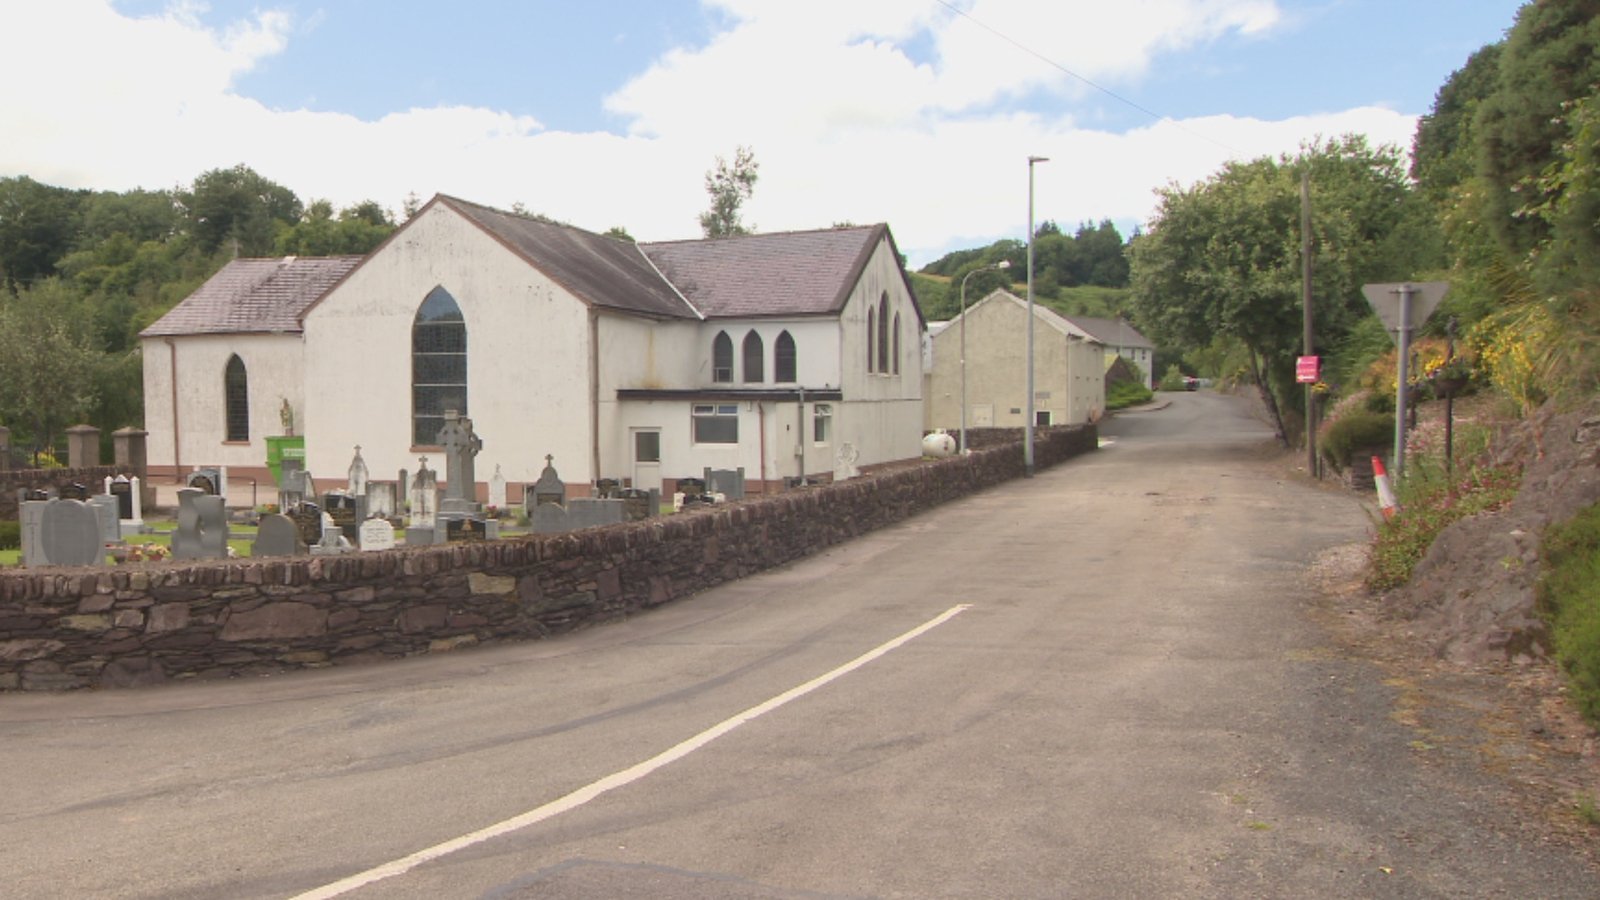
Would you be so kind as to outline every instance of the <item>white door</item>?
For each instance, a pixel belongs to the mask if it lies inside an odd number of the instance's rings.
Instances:
[[[631,430],[633,465],[632,483],[634,488],[642,490],[661,489],[660,464],[660,428],[635,428]]]

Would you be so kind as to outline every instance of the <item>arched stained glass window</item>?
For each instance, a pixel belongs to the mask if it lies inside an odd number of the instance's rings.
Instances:
[[[901,358],[901,323],[900,316],[898,312],[894,315],[893,322],[892,353],[892,372],[896,375],[900,374]]]
[[[713,383],[731,383],[733,379],[733,348],[731,339],[726,332],[719,332],[714,339],[712,350]]]
[[[761,383],[764,379],[764,344],[759,334],[753,328],[745,336],[742,349],[743,361],[743,380],[747,383]]]
[[[453,410],[464,416],[469,414],[467,402],[467,334],[462,311],[450,293],[441,286],[433,289],[421,304],[414,320],[412,335],[413,389],[413,445],[425,446],[436,445],[438,434],[444,425],[446,411]]]
[[[869,306],[867,321],[867,338],[866,343],[867,365],[867,372],[872,373],[877,372],[876,363],[876,311],[874,307]]]
[[[882,374],[888,374],[890,370],[890,332],[889,305],[887,293],[883,292],[878,309],[879,332],[877,338],[877,367],[876,371]]]
[[[234,353],[226,364],[224,381],[225,395],[225,440],[231,442],[246,442],[250,441],[249,424],[248,377],[244,363],[238,355]]]
[[[792,383],[797,381],[797,358],[795,342],[789,332],[785,330],[778,337],[775,343],[774,354],[774,381],[778,383]]]

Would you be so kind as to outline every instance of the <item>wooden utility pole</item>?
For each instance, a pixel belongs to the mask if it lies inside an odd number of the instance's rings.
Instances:
[[[1314,355],[1311,237],[1311,219],[1308,171],[1302,171],[1300,188],[1301,208],[1302,293],[1303,305],[1303,354],[1308,356]],[[1306,464],[1308,474],[1315,477],[1317,473],[1317,462],[1314,405],[1316,397],[1313,383],[1306,383],[1305,388],[1304,405]]]

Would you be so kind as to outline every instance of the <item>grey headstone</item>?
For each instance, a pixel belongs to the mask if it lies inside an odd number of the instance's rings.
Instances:
[[[712,493],[722,493],[727,500],[734,500],[743,499],[745,495],[745,488],[744,467],[733,470],[727,470],[704,468],[704,475],[705,491]]]
[[[446,498],[476,502],[475,457],[482,448],[483,443],[473,430],[471,419],[453,410],[445,410],[445,424],[438,434],[436,441],[445,451]]]
[[[227,558],[228,530],[224,500],[221,496],[207,494],[200,490],[187,488],[178,490],[179,505],[177,529],[173,535],[171,544],[173,559]]]
[[[436,473],[426,467],[426,457],[422,457],[418,471],[413,478],[409,501],[409,510],[408,527],[432,527],[437,514],[438,494]]]
[[[279,514],[269,514],[261,518],[256,538],[252,548],[252,557],[287,556],[302,555],[307,552],[306,544],[301,538],[297,523],[287,515]]]
[[[405,539],[406,546],[426,546],[434,544],[436,536],[433,526],[408,526],[406,530]]]
[[[569,501],[564,508],[555,504],[537,504],[530,515],[530,524],[534,533],[558,533],[591,527],[615,524],[625,521],[627,500],[617,499],[576,498]]]
[[[96,512],[100,528],[102,544],[116,544],[122,542],[118,498],[108,494],[92,496],[88,503]]]
[[[535,484],[525,489],[525,511],[531,519],[535,507],[541,505],[565,505],[565,487],[553,465],[553,455],[546,455],[546,464]]]
[[[19,519],[21,527],[21,563],[28,568],[49,565],[49,558],[45,553],[42,534],[44,511],[51,501],[45,500],[26,500],[19,503]]]
[[[105,549],[99,519],[94,509],[84,502],[75,500],[54,500],[45,505],[39,527],[39,537],[46,564],[60,566],[79,566],[103,564],[105,560]]]

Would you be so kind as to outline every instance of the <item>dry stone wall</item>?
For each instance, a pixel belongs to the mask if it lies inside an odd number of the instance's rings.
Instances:
[[[1012,445],[976,451],[967,457],[914,464],[839,483],[779,493],[666,517],[564,534],[324,557],[295,557],[100,568],[9,570],[0,575],[0,690],[48,690],[155,683],[175,678],[231,677],[446,651],[485,642],[541,637],[632,614],[785,563],[1023,474],[1021,447]],[[1094,426],[1042,430],[1036,437],[1035,462],[1042,468],[1096,448]]]

